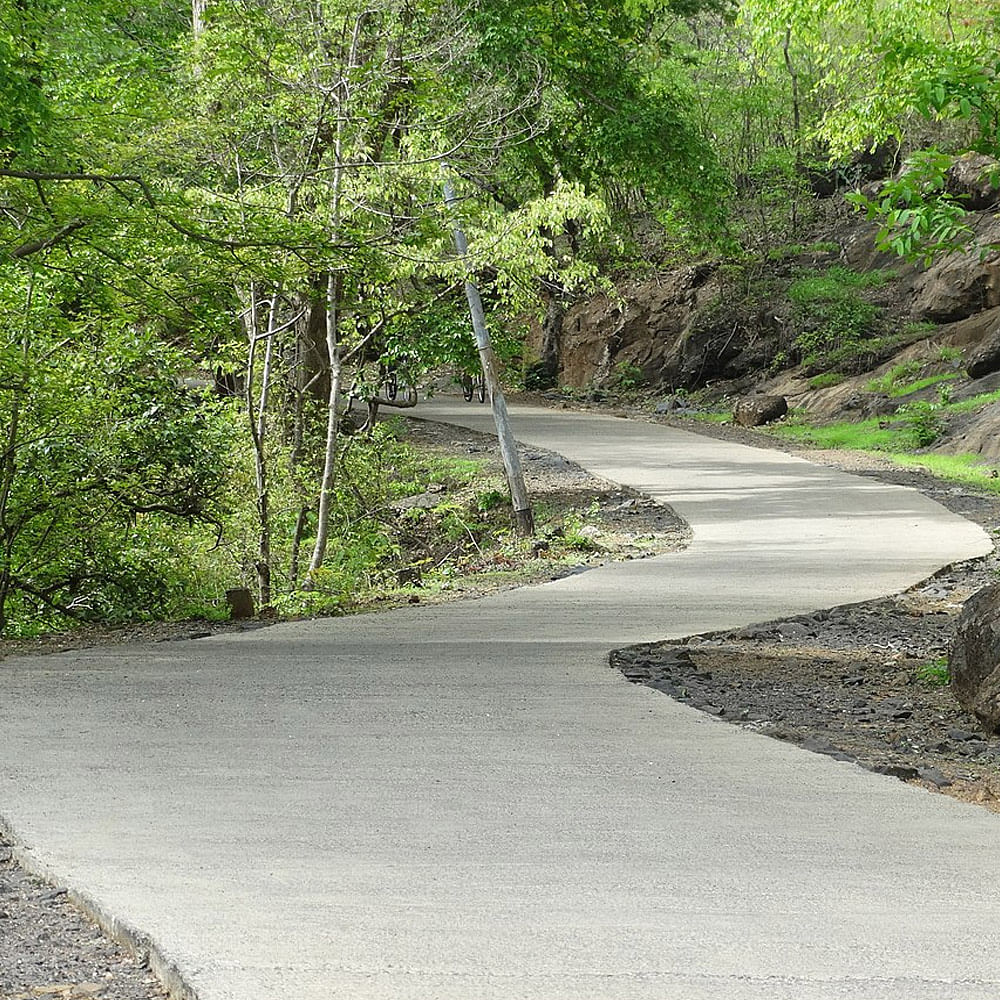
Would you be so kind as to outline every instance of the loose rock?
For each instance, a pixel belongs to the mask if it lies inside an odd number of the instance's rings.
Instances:
[[[788,410],[786,397],[763,394],[757,394],[737,400],[733,410],[733,418],[735,423],[741,426],[760,426],[774,421],[787,414]]]
[[[1000,584],[994,584],[979,591],[965,603],[957,624],[955,638],[950,651],[949,664],[952,688],[956,698],[962,706],[976,717],[988,733],[1000,733]]]

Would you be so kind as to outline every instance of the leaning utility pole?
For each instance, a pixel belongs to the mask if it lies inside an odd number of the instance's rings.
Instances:
[[[468,260],[468,241],[455,213],[452,222],[455,246],[465,265],[465,293],[468,301],[473,329],[486,385],[489,391],[494,421],[511,497],[517,533],[527,537],[534,533],[534,520],[516,444],[510,425],[506,404],[496,371],[495,359],[486,323],[485,314],[479,290],[472,277]],[[444,165],[444,197],[446,206],[453,210],[457,203],[452,185]]]

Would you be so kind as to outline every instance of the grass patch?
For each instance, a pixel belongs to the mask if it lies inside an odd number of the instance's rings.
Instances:
[[[811,389],[820,389],[832,387],[842,383],[847,376],[838,372],[826,372],[817,375],[810,378],[808,383]]]
[[[911,438],[902,427],[885,427],[885,421],[878,418],[871,418],[860,422],[846,422],[817,426],[793,422],[775,425],[766,431],[779,438],[812,445],[820,448],[888,452],[904,449],[911,445]]]
[[[937,477],[981,489],[991,493],[1000,494],[1000,478],[994,478],[994,473],[998,471],[995,467],[984,464],[982,456],[969,454],[955,455],[893,453],[888,456],[895,462],[906,467],[918,467]]]
[[[869,380],[865,385],[866,391],[873,392],[890,393],[902,383],[923,371],[924,363],[919,360],[912,360],[896,365],[880,377]]]
[[[959,373],[944,373],[923,378],[918,380],[893,387],[889,392],[890,398],[897,398],[908,395],[929,387],[951,381],[960,377]]]
[[[805,303],[816,301],[830,301],[854,297],[852,293],[865,289],[882,287],[894,276],[894,272],[884,271],[858,272],[838,265],[829,268],[825,271],[804,276],[793,282],[788,291],[789,298],[794,302]]]
[[[720,412],[699,411],[683,415],[697,422],[721,424],[729,423],[732,419],[732,415],[730,411]]]
[[[993,403],[1000,402],[1000,390],[988,393],[984,393],[959,402],[953,403],[948,406],[948,411],[954,413],[960,413],[975,412],[981,408]]]
[[[948,455],[929,453],[913,454],[912,449],[920,446],[920,422],[907,421],[904,413],[890,420],[874,418],[854,423],[845,422],[823,426],[812,426],[796,421],[767,428],[766,432],[776,437],[825,449],[867,451],[878,452],[899,466],[920,469],[940,479],[951,481],[1000,495],[1000,469],[985,462],[980,454]],[[937,416],[936,410],[930,419]]]
[[[883,320],[882,310],[864,298],[862,291],[884,283],[887,277],[880,272],[859,273],[840,266],[833,266],[822,272],[812,272],[799,278],[789,286],[787,294],[792,306],[792,316],[796,327],[795,348],[806,367],[840,370],[842,366],[831,362],[834,353],[847,351],[852,358],[864,342],[870,339],[878,332]]]
[[[925,370],[926,361],[915,359],[898,364],[880,377],[869,380],[864,387],[867,391],[887,394],[892,398],[902,397],[940,383],[960,378],[959,372],[939,373],[914,379]]]
[[[950,671],[947,657],[940,657],[932,661],[918,666],[916,670],[917,678],[923,683],[934,687],[947,686],[950,682]]]

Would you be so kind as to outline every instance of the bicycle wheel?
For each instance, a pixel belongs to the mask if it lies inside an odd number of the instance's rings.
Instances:
[[[486,391],[485,378],[479,378],[476,386],[478,399],[480,403],[484,403],[486,399]]]
[[[473,397],[474,389],[473,381],[471,377],[467,375],[463,375],[461,379],[462,395],[466,402],[471,402]]]

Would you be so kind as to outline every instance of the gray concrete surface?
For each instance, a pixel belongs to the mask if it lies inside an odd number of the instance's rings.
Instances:
[[[480,601],[311,623],[194,642],[86,651],[0,663],[0,809],[34,858],[126,923],[147,933],[203,1000],[968,1000],[1000,998],[1000,818],[726,725],[627,682],[607,667],[606,652],[615,645],[734,625],[896,591],[952,561],[988,551],[986,535],[916,493],[824,470],[790,457],[611,418],[513,408],[519,436],[671,503],[693,525],[695,541],[684,553],[602,569]],[[486,425],[486,409],[447,401],[421,407],[422,414]]]

